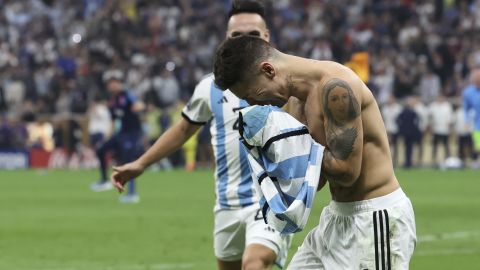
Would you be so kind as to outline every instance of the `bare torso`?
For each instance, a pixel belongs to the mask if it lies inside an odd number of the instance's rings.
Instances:
[[[298,100],[289,103],[288,109],[297,119],[305,121],[313,138],[318,142],[328,147],[325,129],[326,125],[323,97],[324,87],[327,82],[332,79],[339,79],[348,83],[359,104],[361,121],[363,133],[363,148],[361,154],[361,163],[360,172],[358,176],[351,185],[347,186],[339,184],[333,179],[328,179],[332,200],[344,202],[364,200],[382,196],[390,193],[397,189],[399,185],[394,173],[388,141],[386,132],[379,108],[371,92],[363,82],[350,69],[337,63],[325,61],[316,61],[318,68],[323,74],[322,79],[316,83],[317,87],[316,91],[311,91],[304,104],[299,104]],[[304,116],[300,116],[297,111],[304,106]]]

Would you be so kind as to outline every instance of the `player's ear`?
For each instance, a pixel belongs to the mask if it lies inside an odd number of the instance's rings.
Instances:
[[[275,77],[276,73],[275,69],[271,63],[267,62],[262,62],[260,65],[262,73],[270,79],[273,79]]]

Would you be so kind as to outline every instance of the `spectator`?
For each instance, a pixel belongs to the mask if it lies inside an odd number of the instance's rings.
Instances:
[[[474,147],[472,137],[472,126],[468,124],[465,114],[464,109],[461,102],[459,102],[454,106],[455,114],[454,123],[454,127],[458,142],[458,156],[462,161],[463,164],[466,164],[468,158],[471,157],[473,162],[477,159],[475,150],[474,152]]]
[[[406,59],[402,58],[398,58],[397,60],[394,78],[393,91],[395,98],[400,99],[412,95],[415,83],[416,83],[415,72],[409,64]]]
[[[7,109],[7,103],[5,97],[4,89],[3,88],[1,84],[0,87],[0,114],[6,111]]]
[[[394,166],[396,166],[398,162],[398,134],[399,130],[398,128],[397,119],[399,115],[402,111],[402,107],[396,100],[392,95],[387,103],[383,106],[382,111],[382,115],[384,119],[385,126],[391,148],[393,151],[392,156]]]
[[[441,91],[441,87],[440,80],[439,76],[434,73],[431,69],[425,66],[424,69],[425,69],[420,78],[419,91],[421,97],[421,101],[425,104],[429,104],[436,100],[436,98],[440,95]]]
[[[423,150],[424,146],[423,141],[424,143],[424,137],[428,130],[429,116],[429,112],[428,107],[423,104],[418,97],[412,97],[413,107],[413,108],[416,113],[418,117],[419,122],[418,124],[419,132],[419,136],[415,143],[417,145],[418,153],[417,167],[421,167],[423,166],[424,152]]]
[[[416,102],[414,98],[408,98],[406,103],[403,109],[396,120],[398,127],[399,133],[398,131],[399,136],[403,138],[405,145],[405,161],[404,168],[412,168],[413,166],[412,158],[413,154],[413,147],[420,137],[419,118],[414,108]]]
[[[109,110],[107,106],[103,100],[99,97],[97,97],[90,107],[88,113],[88,128],[90,139],[90,144],[94,149],[98,149],[102,145],[106,138],[109,138],[113,123],[112,122]]]
[[[159,104],[160,108],[169,108],[173,106],[179,100],[180,96],[180,91],[179,84],[173,73],[174,67],[173,62],[168,62],[166,68],[162,71],[160,76],[153,77],[153,87],[158,96]]]
[[[438,144],[443,144],[445,152],[444,158],[440,161],[446,160],[445,159],[450,156],[449,136],[451,131],[452,123],[453,111],[452,106],[447,100],[445,96],[441,95],[429,106],[430,120],[430,126],[433,134],[432,157],[432,162],[437,165],[439,164],[438,156],[437,148],[438,150]]]

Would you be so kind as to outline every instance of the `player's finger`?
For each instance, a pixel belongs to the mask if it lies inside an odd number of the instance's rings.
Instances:
[[[114,186],[115,186],[119,193],[122,193],[124,191],[124,187],[123,184],[122,184],[119,182],[115,182]]]
[[[120,193],[124,191],[124,187],[120,180],[121,179],[118,179],[116,175],[112,175],[111,177],[111,181],[114,186]]]

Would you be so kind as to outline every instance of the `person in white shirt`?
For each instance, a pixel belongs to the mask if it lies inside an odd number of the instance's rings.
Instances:
[[[441,95],[441,84],[439,76],[434,73],[430,68],[426,67],[426,71],[421,77],[419,87],[419,92],[421,96],[422,102],[426,104],[430,104],[431,102],[435,101],[438,96]]]
[[[451,103],[447,100],[445,96],[441,95],[429,106],[430,118],[430,125],[432,130],[433,136],[432,160],[433,164],[438,164],[438,156],[437,154],[438,144],[444,145],[445,155],[444,159],[450,156],[450,150],[448,142],[451,130],[453,117],[453,109]]]
[[[423,103],[422,103],[418,97],[412,97],[413,104],[413,110],[417,113],[419,122],[418,125],[420,132],[419,137],[416,142],[418,150],[417,163],[416,162],[417,167],[422,167],[423,165],[423,146],[424,148],[423,141],[424,136],[426,133],[428,128],[429,118],[429,111],[427,106]]]
[[[392,159],[394,166],[396,166],[398,161],[398,130],[397,119],[399,115],[402,111],[402,107],[396,100],[392,95],[383,107],[381,111],[384,121],[390,145],[393,150]]]
[[[463,105],[460,100],[456,106],[455,104],[454,126],[455,134],[457,135],[458,151],[458,157],[462,160],[463,164],[465,164],[469,156],[474,160],[476,160],[477,156],[476,152],[473,149],[472,126],[468,124],[465,118],[465,114],[464,110]]]
[[[111,116],[108,108],[106,104],[102,102],[100,98],[96,98],[94,102],[90,107],[88,113],[88,127],[90,138],[90,144],[92,148],[97,149],[109,135],[112,123]]]

